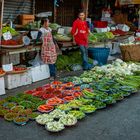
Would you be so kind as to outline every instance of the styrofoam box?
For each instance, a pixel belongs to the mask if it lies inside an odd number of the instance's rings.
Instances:
[[[32,80],[30,71],[27,72],[19,74],[10,74],[5,76],[5,88],[7,89],[11,89],[23,86],[28,85],[32,83]]]
[[[5,88],[4,77],[1,77],[0,80],[0,95],[4,95],[6,92],[5,93]]]
[[[97,33],[108,32],[108,28],[95,28],[97,32]]]
[[[32,82],[35,82],[40,81],[46,79],[50,77],[49,66],[46,64],[44,64],[39,66],[33,67],[30,68],[32,78]]]

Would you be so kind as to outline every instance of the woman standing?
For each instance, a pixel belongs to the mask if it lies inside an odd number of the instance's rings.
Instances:
[[[55,64],[57,59],[57,54],[56,50],[57,44],[55,44],[52,36],[51,29],[49,27],[49,19],[45,18],[47,19],[43,19],[41,22],[42,26],[39,31],[38,35],[37,40],[40,38],[41,38],[43,42],[41,52],[41,57],[44,63],[49,65],[51,79],[50,77],[51,81],[52,80],[56,78],[56,68]]]
[[[92,68],[94,66],[88,63],[88,36],[90,32],[88,25],[85,19],[86,17],[85,13],[86,12],[82,11],[80,12],[79,13],[78,18],[74,21],[71,33],[72,33],[73,37],[74,44],[77,44],[80,48],[81,53],[83,62],[83,68],[84,70],[88,70]]]

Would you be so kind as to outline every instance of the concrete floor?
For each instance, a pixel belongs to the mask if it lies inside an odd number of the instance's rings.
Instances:
[[[98,111],[92,115],[88,115],[85,119],[78,122],[77,126],[70,128],[65,129],[63,132],[54,134],[50,133],[44,129],[44,127],[39,125],[34,122],[29,122],[26,126],[20,127],[8,122],[4,121],[4,119],[0,118],[0,140],[140,140],[140,94],[136,94],[132,96],[131,96],[116,104],[105,109]],[[12,94],[13,95],[26,89],[33,89],[33,88],[46,83],[48,81],[41,81],[41,82],[33,84],[32,86],[23,87],[18,89],[7,91],[8,95]],[[2,99],[6,96],[1,96]]]

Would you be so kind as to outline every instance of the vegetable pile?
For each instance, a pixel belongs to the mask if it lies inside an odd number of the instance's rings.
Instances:
[[[94,43],[101,42],[105,40],[112,39],[115,37],[112,32],[106,32],[104,33],[90,33],[88,40],[89,40],[89,43]]]
[[[14,36],[20,34],[14,29],[8,26],[4,27],[2,29],[2,34],[7,33],[5,32],[10,32],[12,36]]]
[[[96,66],[91,71],[85,72],[79,77],[69,77],[65,78],[61,81],[56,81],[38,88],[31,90],[27,91],[23,94],[18,94],[15,96],[11,96],[4,99],[0,101],[0,116],[4,117],[7,121],[13,121],[19,117],[18,122],[14,123],[21,124],[26,124],[25,122],[21,123],[18,123],[24,121],[20,117],[24,117],[28,120],[36,120],[37,123],[45,126],[46,130],[53,132],[59,132],[65,129],[65,126],[71,126],[76,125],[77,121],[84,118],[89,114],[93,113],[99,109],[103,109],[109,105],[114,104],[132,94],[137,93],[140,88],[140,63],[126,63],[119,59],[118,59],[111,64],[100,67]],[[37,110],[42,114],[38,114]]]

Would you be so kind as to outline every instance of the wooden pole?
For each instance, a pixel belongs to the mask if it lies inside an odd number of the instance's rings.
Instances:
[[[57,8],[54,2],[53,7],[53,22],[55,23],[56,22],[57,12]]]
[[[1,13],[0,26],[0,45],[1,43],[2,31],[3,19],[4,6],[4,0],[1,0]]]
[[[139,14],[139,18],[138,27],[139,30],[140,28],[140,8],[138,14]]]
[[[1,29],[2,29],[3,19],[4,6],[4,0],[1,0],[1,17],[0,21],[1,19],[0,25],[1,23],[0,28]]]
[[[82,0],[82,7],[85,12],[86,16],[87,19],[88,16],[88,12],[89,4],[89,0]]]
[[[89,5],[89,0],[86,0],[86,19],[88,17],[88,13]]]

